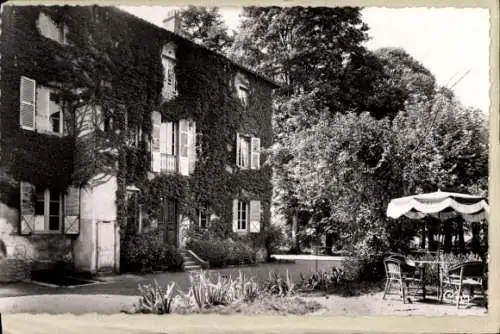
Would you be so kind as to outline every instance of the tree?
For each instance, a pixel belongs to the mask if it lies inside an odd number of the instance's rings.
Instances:
[[[210,8],[190,5],[187,9],[182,10],[180,14],[181,22],[181,32],[185,37],[218,53],[225,54],[232,45],[234,41],[234,32],[230,32],[225,24],[218,7],[214,7]]]

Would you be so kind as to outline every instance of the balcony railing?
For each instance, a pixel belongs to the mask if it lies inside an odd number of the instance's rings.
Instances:
[[[161,153],[161,172],[168,173],[172,173],[177,171],[177,155],[165,154]]]

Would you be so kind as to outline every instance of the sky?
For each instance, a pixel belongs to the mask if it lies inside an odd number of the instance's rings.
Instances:
[[[368,7],[362,10],[363,21],[369,26],[370,41],[365,45],[372,50],[382,47],[401,47],[432,72],[435,76],[439,85],[452,85],[463,76],[461,80],[454,86],[453,90],[462,103],[469,106],[481,109],[485,112],[489,112],[489,13],[488,9],[476,8],[459,9],[451,8],[384,8]],[[119,7],[150,22],[160,26],[167,13],[173,7],[151,6],[140,6],[136,7]],[[220,12],[229,28],[237,30],[241,7],[221,7]]]

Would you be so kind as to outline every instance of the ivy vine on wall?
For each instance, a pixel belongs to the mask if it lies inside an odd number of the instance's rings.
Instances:
[[[113,172],[117,178],[116,198],[118,221],[123,228],[126,224],[126,187],[131,184],[141,189],[140,201],[146,213],[153,218],[159,218],[161,208],[160,197],[170,197],[178,201],[181,213],[194,218],[196,209],[207,204],[229,230],[232,225],[232,199],[240,197],[260,200],[264,211],[264,226],[269,224],[272,189],[271,184],[271,169],[263,164],[260,170],[237,171],[236,162],[236,132],[259,137],[264,148],[272,144],[272,85],[243,70],[249,80],[250,94],[248,106],[244,107],[236,96],[234,78],[242,69],[223,57],[180,37],[115,8],[94,6],[60,7],[23,6],[19,7],[6,7],[4,11],[5,27],[2,36],[2,106],[14,112],[3,112],[1,125],[2,141],[2,168],[9,174],[16,174],[16,179],[39,184],[67,186],[71,183],[84,185],[104,167],[119,166]],[[112,143],[114,154],[98,155],[94,146],[85,143],[79,146],[78,131],[70,131],[62,138],[43,135],[19,129],[19,105],[19,79],[21,75],[31,77],[39,83],[58,87],[62,97],[66,100],[67,127],[74,128],[76,110],[84,104],[102,106],[103,117],[111,116],[115,123],[113,131],[102,131],[98,133],[104,143]],[[151,114],[154,110],[160,111],[164,119],[171,121],[189,119],[196,122],[198,160],[193,173],[188,177],[177,175],[160,175],[150,178],[150,156],[148,149],[152,129]],[[163,70],[160,56],[162,47],[171,41],[176,47],[176,75],[179,95],[173,100],[162,103]],[[41,10],[56,22],[67,25],[69,45],[62,45],[41,36],[35,25]],[[132,130],[142,134],[134,145],[126,144]]]

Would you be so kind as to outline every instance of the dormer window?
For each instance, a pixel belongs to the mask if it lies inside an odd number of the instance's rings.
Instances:
[[[165,100],[169,100],[177,96],[177,84],[175,74],[175,66],[176,62],[175,53],[175,46],[171,43],[167,43],[162,49],[161,55],[164,75],[164,79],[162,95]]]
[[[248,79],[242,73],[238,73],[235,78],[235,87],[237,95],[240,101],[244,107],[247,107],[249,103],[249,92],[250,92]]]
[[[39,30],[42,35],[47,38],[55,41],[61,44],[67,44],[67,38],[66,38],[68,27],[61,23],[57,23],[51,18],[47,15],[41,12],[38,20],[37,25]]]
[[[237,88],[237,90],[238,96],[240,100],[245,107],[248,105],[248,96],[249,94],[248,89],[246,86],[240,85]]]

